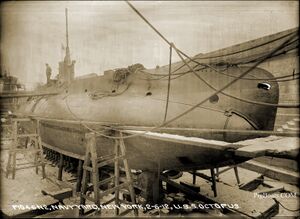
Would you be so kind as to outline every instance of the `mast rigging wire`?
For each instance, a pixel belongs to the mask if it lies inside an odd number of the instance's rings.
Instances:
[[[260,64],[273,55],[278,51],[284,47],[294,36],[293,36],[287,40],[271,52],[256,63],[243,73],[221,88],[217,90],[212,94],[207,97],[197,104],[180,114],[167,121],[164,121],[162,124],[147,130],[143,132],[126,136],[118,137],[106,135],[95,130],[89,127],[86,124],[82,123],[80,123],[92,132],[96,133],[98,136],[102,136],[111,139],[125,139],[140,136],[142,136],[149,132],[157,130],[171,123],[189,113],[210,99],[211,97],[220,93],[245,76],[258,66]],[[127,4],[153,29],[159,35],[172,47],[174,48],[177,53],[180,53],[184,55],[184,53],[179,50],[175,48],[174,44],[172,44],[147,21],[127,0],[126,2]],[[67,97],[66,99],[66,104],[69,110],[71,110],[67,102]],[[120,131],[122,130],[117,130]]]
[[[171,79],[171,70],[172,54],[172,47],[174,46],[170,46],[169,59],[169,68],[168,81],[167,96],[165,111],[164,120],[163,120],[165,123],[167,116],[168,111],[169,97],[170,93]]]
[[[239,97],[234,96],[224,92],[219,92],[222,94],[228,97],[244,102],[251,104],[259,105],[264,106],[269,106],[285,108],[297,108],[299,107],[299,103],[295,104],[275,104],[263,102],[255,101]],[[189,68],[194,74],[194,75],[208,86],[212,89],[216,91],[217,91],[217,89],[205,80],[198,74],[197,74],[191,66],[187,63],[186,62],[178,50],[177,50],[175,46],[174,48],[178,55],[182,60]],[[240,78],[235,78],[238,79]]]
[[[299,78],[300,77],[295,77],[300,75],[299,72],[293,74],[280,76],[271,78],[248,78],[250,77],[241,78],[241,80],[253,80],[271,82],[271,81],[278,82],[285,82],[289,81],[298,80]],[[169,74],[155,74],[148,72],[144,70],[139,70],[143,72],[143,73],[147,73],[150,74],[154,76],[161,77],[159,78],[151,78],[153,79],[139,78],[142,80],[169,80],[167,79],[162,79],[169,76],[167,75]],[[170,79],[172,80],[176,79],[179,77],[183,76],[187,74],[191,73],[193,72],[189,70],[189,71],[182,72],[171,74],[173,76],[177,76],[172,78]],[[216,72],[226,76],[234,78],[239,77],[237,76],[236,76],[224,73],[223,71],[227,70],[226,69],[222,70],[220,70],[210,67]],[[200,65],[198,65],[194,67],[195,72],[196,71],[200,71],[205,69],[206,67],[195,69]],[[294,78],[286,79],[284,78],[290,78],[288,77],[292,77]],[[285,79],[283,80],[277,80],[279,79]]]
[[[280,40],[289,36],[293,34],[293,32],[280,37],[264,43],[256,45],[252,47],[230,53],[213,56],[205,57],[196,57],[196,59],[210,59],[217,58],[230,55],[234,55],[239,53],[248,51],[253,49],[258,48],[265,45],[272,43],[278,40]],[[286,46],[291,44],[292,43],[296,42],[299,39],[295,39],[297,40],[293,41],[288,44],[286,44]]]
[[[190,60],[195,62],[201,65],[206,65],[201,63],[200,63],[191,58],[183,52],[175,47],[175,45],[171,43],[153,26],[136,8],[130,3],[126,0],[125,0],[128,5],[149,25],[165,42],[174,48],[178,55],[182,60],[195,75],[198,78],[204,82],[208,86],[212,89],[216,91],[218,90],[215,88],[202,78],[202,77],[195,73],[195,72],[187,63],[180,54],[184,55],[184,56]],[[238,97],[222,92],[223,90],[217,93],[221,93],[224,95],[237,100],[248,103],[253,104],[265,106],[271,106],[285,108],[299,108],[299,103],[295,104],[274,104],[255,101],[250,100]],[[257,63],[261,64],[262,63],[268,58],[272,57],[273,55],[289,43],[295,36],[299,36],[298,35],[294,33],[288,35],[292,37],[290,37],[283,43],[273,51],[264,57],[253,66],[258,66],[258,64]],[[239,79],[243,77],[237,77],[232,81],[235,81],[235,79]],[[253,70],[253,67],[249,68]]]
[[[249,73],[268,58],[270,57],[279,50],[294,37],[295,36],[293,36],[276,48],[268,55],[258,62],[252,66],[246,71],[239,76],[239,77],[234,79],[230,82],[218,90],[217,90],[212,94],[187,110],[182,113],[181,113],[169,120],[162,123],[162,124],[155,127],[149,129],[143,132],[129,135],[120,137],[118,137],[106,135],[91,128],[86,125],[87,124],[81,123],[84,127],[85,127],[92,132],[96,133],[97,136],[107,137],[106,138],[118,140],[119,139],[126,139],[134,137],[142,136],[150,132],[155,131],[166,126],[171,123],[189,113],[206,102],[213,96],[218,94],[229,87],[236,82],[241,78],[245,76]],[[69,107],[67,103],[67,101],[66,100],[67,107]],[[123,130],[119,130],[117,131],[121,131]]]

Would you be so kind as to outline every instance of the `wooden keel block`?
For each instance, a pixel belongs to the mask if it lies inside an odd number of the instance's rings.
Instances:
[[[250,180],[250,181],[247,182],[241,185],[240,186],[239,188],[246,191],[252,191],[256,189],[259,185],[263,183],[264,177],[263,179],[263,175],[260,175],[260,176]]]
[[[60,190],[50,191],[42,190],[42,193],[50,196],[60,201],[63,201],[64,199],[72,197],[73,193],[73,192],[72,188],[65,188]]]
[[[283,192],[284,191],[284,187],[283,186],[279,186],[281,187],[269,188],[267,189],[259,192],[258,194],[264,195],[267,194],[272,194],[278,192]]]
[[[295,185],[297,185],[299,181],[300,177],[299,178],[299,173],[295,173],[294,171],[290,171],[288,170],[282,169],[268,165],[255,161],[251,160],[241,164],[239,164],[239,168],[240,167],[254,171],[262,174],[267,177],[284,182]]]
[[[200,192],[200,186],[195,185],[191,183],[181,181],[180,184],[186,187],[187,187],[192,190],[196,192]]]

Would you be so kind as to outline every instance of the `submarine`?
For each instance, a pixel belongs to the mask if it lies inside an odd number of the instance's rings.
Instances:
[[[79,77],[75,77],[75,61],[71,59],[68,32],[66,27],[66,51],[64,59],[59,62],[59,71],[56,79],[52,79],[34,92],[46,95],[28,96],[15,114],[36,118],[40,120],[40,131],[42,142],[53,150],[75,158],[85,156],[85,134],[89,132],[97,133],[97,149],[103,154],[109,154],[113,153],[115,138],[119,132],[123,132],[130,168],[145,171],[156,171],[158,166],[161,171],[170,169],[179,170],[204,169],[224,166],[241,162],[248,159],[235,156],[232,150],[234,146],[230,143],[261,136],[254,131],[273,131],[279,98],[279,85],[272,73],[254,64],[265,57],[297,33],[297,28],[288,30],[214,52],[196,55],[191,59],[187,59],[152,69],[147,69],[139,63],[123,68],[108,70],[101,75],[89,74]],[[276,51],[270,58],[282,55],[298,47],[298,39],[293,39]],[[245,78],[238,80],[222,92],[214,94],[216,90],[220,89],[245,72],[249,72]],[[197,103],[209,97],[208,101],[198,106]],[[159,135],[167,136],[169,140],[160,140]],[[143,135],[144,131],[152,133],[152,139],[147,135]],[[185,139],[193,140],[194,144],[185,141]],[[266,104],[253,104],[253,101]],[[184,115],[191,107],[195,108]],[[246,62],[253,66],[244,66]],[[66,25],[68,18],[66,12]]]

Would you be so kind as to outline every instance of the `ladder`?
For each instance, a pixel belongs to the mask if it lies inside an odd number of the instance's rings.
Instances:
[[[32,168],[35,167],[36,169],[36,174],[38,174],[38,167],[41,166],[42,168],[42,175],[44,179],[46,177],[45,170],[45,161],[43,155],[42,143],[40,135],[40,131],[39,120],[35,120],[28,118],[12,118],[11,120],[12,132],[11,137],[4,139],[9,140],[13,140],[8,149],[8,160],[6,168],[6,177],[7,179],[11,173],[12,175],[12,179],[15,179],[16,171],[22,169]],[[24,123],[27,122],[34,122],[35,133],[19,133],[20,126],[19,128],[20,123]],[[30,153],[34,154],[34,161],[26,163],[17,163],[17,154],[24,154]],[[25,145],[19,144],[19,140],[25,138],[26,140]],[[33,142],[33,148],[27,147],[28,139],[30,139],[29,143]]]
[[[116,206],[120,207],[120,204],[132,205],[136,205],[136,201],[131,174],[131,173],[126,156],[125,144],[121,132],[120,133],[120,139],[116,139],[114,147],[114,153],[109,155],[99,156],[97,151],[96,144],[96,133],[87,133],[85,137],[86,137],[86,151],[85,158],[83,166],[83,170],[82,183],[80,197],[80,205],[85,205],[86,199],[94,203],[98,206],[100,206],[100,199],[109,194],[114,194],[113,198],[105,203],[102,203],[102,205],[108,204],[114,201]],[[114,164],[114,175],[103,180],[99,180],[99,168],[110,164]],[[115,216],[122,216],[127,214],[133,210],[135,216],[138,216],[138,209],[136,208],[127,209],[121,213],[119,208],[115,208]],[[129,191],[131,202],[126,201],[119,198],[119,193],[121,189],[126,189]],[[120,180],[120,161],[123,161],[123,163],[126,175],[126,180],[121,183]],[[103,191],[99,190],[99,186],[107,184],[113,182],[113,187]],[[93,188],[93,197],[87,195],[88,190]],[[86,215],[86,214],[82,208],[79,211],[79,216]],[[92,178],[91,176],[92,185],[88,185],[88,179],[91,172]],[[92,213],[101,214],[101,208]]]

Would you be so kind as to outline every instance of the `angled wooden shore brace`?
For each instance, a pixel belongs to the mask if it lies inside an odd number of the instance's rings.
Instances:
[[[27,118],[13,118],[11,126],[12,126],[12,136],[8,139],[12,140],[12,144],[10,144],[9,151],[9,155],[7,164],[6,169],[6,177],[7,179],[11,173],[12,175],[12,179],[15,179],[16,171],[22,169],[33,168],[34,166],[36,170],[36,174],[38,174],[38,167],[41,166],[42,168],[42,175],[44,179],[46,177],[45,170],[45,162],[43,154],[43,150],[41,141],[40,132],[40,127],[39,120],[34,120]],[[35,133],[18,133],[19,127],[20,122],[30,122],[35,121]],[[34,154],[34,161],[26,163],[18,164],[17,161],[17,154],[24,154],[29,152]],[[31,140],[29,142],[33,141],[34,148],[27,148],[28,139]],[[18,141],[22,138],[26,138],[26,143],[22,146]]]
[[[211,177],[208,176],[202,173],[198,172],[195,170],[189,172],[193,177],[193,181],[192,179],[194,186],[196,183],[196,176],[200,177],[211,182],[212,183],[212,187],[211,185],[214,195],[214,197],[217,197],[217,180],[219,180],[219,176],[223,173],[226,172],[231,169],[234,169],[234,171],[236,178],[238,184],[240,184],[240,178],[239,180],[238,170],[236,165],[232,165],[234,166],[230,166],[223,170],[219,171],[219,168],[212,168],[210,169]]]
[[[227,168],[220,171],[219,168],[216,168],[216,175],[218,179],[221,174],[226,172],[230,170],[230,169],[234,169],[235,176],[237,181],[237,184],[240,184],[239,174],[238,173],[238,169],[237,165],[232,165],[228,167]]]
[[[132,205],[136,204],[136,199],[132,181],[130,168],[127,161],[125,145],[122,137],[122,133],[120,131],[120,139],[115,140],[114,153],[110,155],[100,155],[97,150],[96,145],[96,133],[86,133],[86,151],[85,158],[83,166],[83,172],[81,188],[80,199],[80,205],[85,205],[87,199],[88,200],[94,203],[98,206],[100,205],[100,200],[106,195],[114,193],[114,197],[110,200],[103,204],[108,204],[114,201],[116,206],[120,206],[120,204],[132,204]],[[99,168],[110,164],[114,164],[114,176],[107,178],[103,180],[99,180]],[[119,198],[119,191],[122,189],[127,189],[130,194],[131,202],[126,201]],[[127,214],[133,210],[136,217],[138,215],[138,209],[136,208],[128,209],[120,213],[118,208],[115,208],[115,216],[122,216]],[[122,161],[125,169],[126,179],[124,182],[120,183],[120,165]],[[110,183],[113,182],[114,186],[106,190],[102,191],[98,187],[102,185]],[[91,212],[84,212],[84,209],[81,208],[79,212],[79,217],[87,214]],[[93,196],[89,196],[87,192],[91,188],[93,188]],[[91,172],[91,176],[92,186],[88,185],[88,179]],[[100,210],[92,213],[98,214],[102,214]]]

